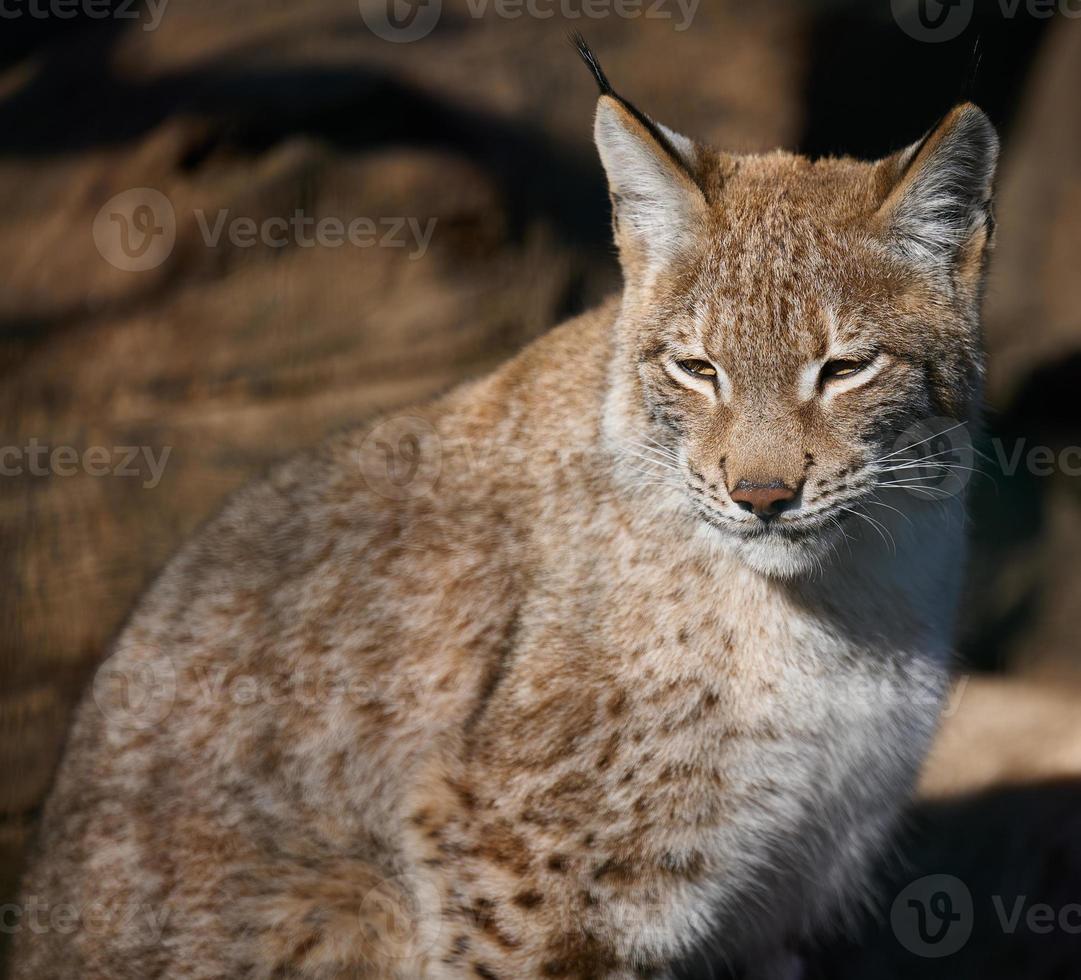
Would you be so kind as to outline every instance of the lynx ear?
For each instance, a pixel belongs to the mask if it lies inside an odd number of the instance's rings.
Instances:
[[[953,264],[982,258],[993,232],[992,198],[1000,140],[986,115],[973,104],[958,105],[926,138],[882,163],[893,186],[877,215],[877,223],[891,244],[903,254],[920,261]]]
[[[601,90],[595,118],[595,141],[608,178],[619,245],[627,258],[639,253],[651,262],[674,257],[692,241],[695,228],[706,216],[706,200],[693,175],[698,149],[692,141],[651,120],[613,90],[593,53],[578,35],[575,40],[582,56],[595,75]]]

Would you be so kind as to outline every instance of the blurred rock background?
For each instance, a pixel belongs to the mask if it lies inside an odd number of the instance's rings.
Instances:
[[[881,155],[919,137],[955,100],[973,98],[989,111],[1005,136],[999,243],[985,329],[991,357],[986,473],[974,482],[973,559],[956,694],[899,858],[885,862],[876,908],[812,956],[815,977],[1069,978],[1081,975],[1081,916],[1068,917],[1081,896],[1081,494],[1081,418],[1081,19],[1074,3],[967,0],[926,10],[970,18],[955,38],[914,38],[911,0],[702,0],[698,6],[632,4],[537,0],[532,7],[481,0],[447,0],[397,8],[424,36],[403,44],[385,39],[387,0],[166,0],[136,8],[121,0],[72,7],[8,3],[0,47],[0,447],[13,447],[0,489],[0,906],[14,894],[21,858],[60,751],[71,706],[136,597],[174,548],[238,486],[293,450],[376,412],[425,398],[493,366],[541,332],[618,287],[603,181],[589,138],[595,89],[565,41],[568,29],[583,29],[621,90],[667,124],[725,148]],[[208,245],[199,220],[287,218],[298,210],[315,217],[436,220],[429,248],[284,247]],[[156,268],[131,272],[94,238],[95,217],[117,193],[147,187],[165,194],[175,215],[176,245]],[[914,939],[906,889],[928,875],[950,875],[972,898],[960,949],[934,957]],[[113,471],[129,446],[169,453],[159,483],[136,461],[138,476],[30,473],[30,447],[105,447]],[[1014,911],[1016,897],[1061,911],[1054,929],[1003,928],[997,910]],[[1052,449],[1051,475],[1038,475],[1024,462],[1035,447]],[[1021,444],[1022,461],[1011,476],[997,460]]]

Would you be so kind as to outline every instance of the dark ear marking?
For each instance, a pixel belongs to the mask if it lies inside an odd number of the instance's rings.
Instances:
[[[690,169],[688,164],[675,148],[660,127],[633,104],[615,91],[597,57],[588,44],[581,32],[572,32],[570,39],[597,82],[602,97],[606,96],[614,99],[641,124],[664,151],[667,156],[689,177],[697,183],[697,179]]]
[[[927,130],[919,141],[908,149],[907,159],[901,172],[898,176],[898,183],[906,178],[927,145],[946,121],[948,115],[943,115],[931,128]]]
[[[989,119],[974,105],[962,104],[951,111],[917,143],[902,153],[900,171],[880,212],[887,223],[887,232],[894,245],[908,256],[929,261],[956,259],[980,227],[987,233],[987,243],[993,236],[993,199],[995,174],[999,151],[999,140]]]
[[[609,196],[611,208],[613,227],[617,233],[620,229],[620,222],[619,217],[622,200],[621,196],[613,192],[609,192]]]

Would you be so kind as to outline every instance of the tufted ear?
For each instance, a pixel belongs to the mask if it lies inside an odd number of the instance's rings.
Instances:
[[[576,39],[581,55],[596,76],[601,92],[595,119],[595,141],[607,176],[613,207],[616,235],[625,263],[643,259],[650,265],[672,259],[692,243],[695,231],[707,215],[706,199],[694,176],[698,148],[692,141],[651,120],[613,90],[593,53],[578,34]]]
[[[986,115],[973,104],[962,104],[950,112],[943,121],[922,140],[883,162],[882,167],[891,187],[876,217],[881,232],[898,252],[918,261],[949,266],[981,259],[994,231],[992,202],[999,147],[998,136]]]

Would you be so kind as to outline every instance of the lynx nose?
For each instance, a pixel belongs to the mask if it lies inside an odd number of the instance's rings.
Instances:
[[[731,499],[744,510],[750,512],[763,519],[769,519],[787,508],[795,499],[799,491],[790,487],[780,480],[775,480],[765,484],[752,482],[748,480],[740,480],[730,491]]]

